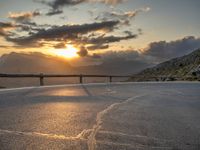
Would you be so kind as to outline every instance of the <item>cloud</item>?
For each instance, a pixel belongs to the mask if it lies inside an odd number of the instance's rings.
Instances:
[[[200,38],[196,38],[193,36],[186,36],[188,37],[184,37],[184,38],[169,42],[164,41],[154,42],[150,43],[148,47],[146,49],[144,53],[144,55],[150,56],[152,57],[158,62],[164,61],[172,58],[179,57],[188,53],[192,52],[192,51],[197,49],[200,48]]]
[[[123,71],[129,73],[127,72],[132,72],[132,73],[140,71],[148,67],[151,67],[157,64],[170,59],[173,58],[182,56],[192,52],[193,51],[199,48],[200,48],[200,38],[197,38],[193,36],[188,36],[181,39],[180,39],[169,42],[164,41],[154,42],[150,43],[148,47],[146,48],[144,52],[137,50],[116,51],[109,51],[104,53],[100,55],[100,57],[103,63],[102,67],[106,66],[115,71],[116,69],[119,73],[120,72],[119,70],[123,68]]]
[[[63,10],[56,9],[52,9],[47,13],[45,14],[48,16],[58,15],[63,13]]]
[[[81,47],[80,48],[79,52],[77,52],[78,55],[82,57],[84,57],[88,55],[88,50],[83,46]]]
[[[102,57],[98,54],[94,53],[91,55],[91,57],[96,59],[100,59]]]
[[[94,44],[104,44],[109,43],[118,42],[122,40],[126,40],[136,38],[139,36],[135,34],[134,35],[120,36],[107,36],[103,37],[101,36],[96,38],[88,39],[87,43]]]
[[[144,69],[153,65],[152,62],[146,62],[143,58],[142,54],[135,50],[127,50],[125,51],[109,51],[102,54],[101,54],[99,59],[103,62],[101,66],[102,69],[110,70],[110,72],[117,73],[119,74],[121,71],[121,74],[130,74],[138,72]]]
[[[109,45],[110,43],[119,42],[123,40],[125,40],[134,39],[138,37],[138,34],[133,34],[130,32],[128,32],[128,35],[124,36],[112,36],[114,35],[109,36],[105,36],[104,34],[100,36],[96,37],[85,37],[84,40],[83,38],[81,42],[87,44],[91,44],[86,48],[89,50],[105,49],[109,48]]]
[[[16,26],[12,23],[10,22],[9,22],[0,22],[0,28],[12,28]]]
[[[87,47],[88,50],[94,50],[101,49],[105,49],[109,48],[109,45],[105,44],[107,45],[101,44],[94,44],[92,45]]]
[[[42,15],[39,11],[35,10],[37,11],[27,12],[10,12],[8,16],[8,18],[14,20],[15,23],[18,24],[18,27],[21,27],[21,31],[26,30],[26,31],[30,31],[33,29],[31,29],[33,26],[38,27],[38,26],[34,21],[33,23],[32,19],[37,16],[41,16]]]
[[[13,23],[9,22],[0,22],[0,36],[8,36],[10,34],[9,31],[16,28],[18,26]]]
[[[109,11],[103,12],[98,15],[93,19],[98,20],[105,21],[112,20],[120,20],[122,24],[129,25],[130,25],[130,21],[135,18],[135,15],[136,17],[139,13],[143,12],[147,12],[151,9],[148,7],[144,8],[142,8],[132,11],[124,11],[126,12],[119,10],[121,11]]]
[[[116,51],[109,51],[102,54],[101,57],[102,57],[104,61],[109,61],[113,59],[119,59],[128,60],[126,61],[131,60],[135,60],[139,61],[143,60],[141,58],[142,53],[141,55],[137,50],[128,50],[122,51],[118,50],[120,51],[114,50]]]
[[[109,46],[110,43],[119,42],[122,40],[126,40],[130,39],[137,38],[138,35],[134,34],[136,35],[129,34],[131,35],[123,36],[100,36],[96,38],[91,38],[90,40],[87,36],[87,38],[81,41],[83,42],[80,43],[90,44],[90,46],[87,46],[83,48],[85,49],[80,51],[80,56],[85,56],[83,57],[87,56],[88,52],[89,51],[93,51],[102,49],[106,49],[110,47]],[[86,53],[87,50],[87,55]]]
[[[102,3],[114,5],[125,2],[127,0],[91,0],[89,1],[96,2],[101,2]]]
[[[115,51],[109,51],[101,54],[100,56],[103,62],[107,62],[111,63],[112,61],[116,66],[117,62],[117,61],[127,63],[125,62],[135,62],[134,66],[137,68],[139,64],[142,66],[151,66],[162,62],[173,58],[180,57],[189,53],[199,48],[200,48],[200,38],[196,38],[192,36],[188,36],[174,41],[168,42],[164,41],[154,42],[150,43],[148,47],[144,51],[140,50],[135,50]],[[126,65],[134,65],[131,63],[129,64]],[[126,66],[129,67],[130,69],[130,66]]]
[[[16,46],[27,47],[41,47],[46,45],[50,47],[59,48],[63,48],[68,41],[72,44],[80,46],[78,47],[84,46],[87,51],[92,51],[99,50],[108,49],[110,44],[115,42],[119,42],[123,40],[126,40],[133,39],[137,38],[139,34],[133,34],[133,33],[129,31],[125,31],[123,36],[116,36],[112,35],[106,36],[107,33],[112,31],[119,28],[116,28],[120,25],[120,21],[105,21],[103,22],[95,22],[90,24],[72,25],[54,26],[42,28],[38,28],[40,27],[39,25],[37,29],[31,26],[23,25],[22,24],[17,27],[22,31],[26,31],[27,35],[23,36],[21,36],[15,33],[14,35],[10,34],[11,35],[6,35],[4,34],[5,39],[10,42],[14,43]],[[80,56],[84,56],[82,55],[84,51],[80,51]],[[104,32],[102,35],[102,30]]]
[[[122,12],[118,12],[112,11],[110,12],[111,11],[102,13],[95,18],[95,20],[104,20],[117,19],[124,20],[128,18],[132,18],[136,16],[137,12],[136,14],[136,11]]]
[[[74,40],[74,41],[80,37],[84,34],[86,34],[90,32],[95,32],[101,30],[114,30],[112,29],[120,23],[117,21],[108,21],[106,22],[94,23],[90,24],[74,25],[53,26],[51,28],[47,29],[38,29],[38,31],[33,33],[29,33],[29,35],[28,36],[16,37],[6,37],[7,41],[13,42],[19,45],[37,45],[41,42],[44,41],[58,41]]]
[[[8,17],[13,20],[17,22],[23,23],[30,22],[30,20],[34,17],[39,16],[42,14],[38,11],[35,11],[31,12],[20,12],[18,13],[10,12]]]
[[[82,57],[78,59],[78,63],[74,61],[73,64],[86,66],[85,67],[87,68],[81,68],[83,69],[90,73],[103,74],[105,73],[110,74],[132,74],[140,71],[147,67],[153,66],[151,62],[147,62],[147,63],[143,60],[141,54],[136,51],[132,50],[128,50],[126,51],[109,51],[102,53],[98,53],[88,54],[87,57]]]
[[[93,53],[89,51],[101,50],[108,49],[112,43],[117,42],[124,40],[135,39],[141,34],[134,34],[126,29],[127,30],[120,35],[119,36],[119,32],[123,31],[123,23],[130,19],[134,18],[136,14],[142,11],[147,11],[147,8],[144,9],[139,9],[134,11],[122,12],[123,11],[117,12],[113,11],[107,19],[96,19],[99,20],[92,23],[79,24],[75,25],[40,25],[32,21],[34,17],[42,15],[38,10],[30,12],[21,12],[17,13],[9,12],[9,18],[15,21],[13,22],[19,26],[14,31],[7,34],[1,30],[0,33],[7,41],[15,44],[15,46],[21,46],[22,48],[33,47],[41,47],[45,46],[57,48],[63,48],[67,42],[68,43],[75,45],[79,47],[83,46],[85,49],[80,52],[80,56],[84,56],[84,52]],[[66,5],[77,5],[81,3],[88,2],[97,2],[109,4],[113,5],[124,2],[124,0],[54,0],[50,1],[44,0],[35,0],[50,6],[51,7],[45,15],[50,16],[55,15],[63,13],[62,7]],[[117,33],[115,32],[117,29]]]
[[[59,9],[61,7],[66,6],[70,6],[71,4],[71,6],[79,4],[88,1],[86,0],[55,0],[51,2],[47,2],[43,1],[43,3],[45,3],[50,6],[54,9]]]
[[[66,44],[64,43],[59,43],[53,46],[53,47],[57,49],[62,49],[66,48]]]
[[[66,6],[72,6],[77,5],[83,3],[96,3],[96,2],[108,4],[112,5],[116,5],[116,4],[124,2],[126,0],[54,0],[50,2],[45,0],[35,0],[33,1],[39,2],[45,4],[49,6],[53,9],[58,10],[63,7]]]

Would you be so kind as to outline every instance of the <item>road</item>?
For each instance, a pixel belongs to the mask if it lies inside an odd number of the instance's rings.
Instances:
[[[0,150],[23,150],[28,149],[55,150],[59,150],[63,149],[68,150],[200,150],[200,83],[185,82],[175,83],[128,83],[106,84],[70,85],[46,87],[38,87],[17,89],[5,90],[0,90]]]

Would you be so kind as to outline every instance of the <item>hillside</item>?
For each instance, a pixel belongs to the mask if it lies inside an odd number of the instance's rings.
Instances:
[[[200,78],[200,49],[199,49],[187,55],[164,62],[155,66],[156,67],[149,68],[144,70],[138,74],[135,75],[129,80],[134,81],[141,81],[168,80],[199,80]],[[170,77],[168,78],[163,78],[165,79],[158,78],[154,78],[155,76],[157,77],[161,76]]]

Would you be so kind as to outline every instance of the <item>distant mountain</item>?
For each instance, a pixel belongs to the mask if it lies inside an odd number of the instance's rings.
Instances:
[[[187,55],[177,58],[167,61],[157,65],[154,67],[146,69],[139,73],[133,76],[130,80],[133,81],[145,81],[164,80],[200,80],[200,49],[199,49]],[[158,77],[160,76],[164,76],[167,78],[155,78],[153,77]],[[176,77],[178,78],[173,78]]]
[[[58,74],[111,74],[124,75],[138,72],[145,68],[149,66],[149,65],[145,63],[139,62],[133,60],[117,59],[102,60],[102,64],[87,66],[73,66],[65,59],[58,57],[51,56],[40,53],[19,53],[11,52],[13,53],[2,55],[0,58],[0,73],[35,73]],[[0,87],[13,87],[30,86],[39,85],[38,79],[34,79],[30,78],[26,79],[16,79],[4,78],[0,78]],[[78,79],[76,78],[54,78],[52,79],[45,79],[45,85],[50,84],[58,84],[73,83],[77,83]],[[103,82],[98,79],[99,80],[95,79],[89,80],[92,82]]]
[[[101,64],[100,65],[92,66],[79,67],[79,71],[84,72],[87,74],[100,74],[117,75],[129,75],[133,73],[137,73],[142,70],[150,66],[151,65],[144,62],[141,62],[132,60],[118,59],[110,59],[105,61]]]
[[[73,66],[65,59],[58,57],[51,56],[36,52],[32,53],[21,53],[11,52],[13,53],[2,55],[0,58],[0,73],[46,73],[55,74],[75,74],[73,73],[80,74],[122,74],[122,75],[134,73],[138,72],[150,65],[149,64],[141,62],[133,61],[135,60],[116,59],[104,60],[101,64],[97,65],[83,66]]]
[[[21,53],[17,53],[13,52],[9,54],[2,55],[0,59],[0,73],[68,73],[75,69],[73,68],[72,68],[66,60],[58,58],[59,57],[54,57],[40,53],[27,53],[29,54]]]
[[[45,55],[41,53],[29,53],[27,54],[23,53],[19,53],[11,52],[13,53],[2,55],[0,58],[0,73],[36,73],[57,74],[69,74],[73,73],[77,70],[71,66],[66,60],[56,57]],[[30,86],[34,86],[39,85],[39,79],[35,78],[0,78],[0,87],[17,87]],[[68,80],[63,80],[63,78],[56,79],[54,78],[52,79],[45,79],[45,84],[59,84],[71,82],[69,83],[73,82]]]

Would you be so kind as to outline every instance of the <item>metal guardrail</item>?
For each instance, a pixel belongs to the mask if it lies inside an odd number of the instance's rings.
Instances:
[[[42,74],[44,73],[36,74],[4,74],[0,73],[0,78],[39,78],[40,84],[40,86],[43,86],[44,84],[44,78],[70,78],[75,77],[79,78],[79,83],[82,84],[83,82],[83,78],[91,77],[94,78],[108,78],[109,80],[109,82],[113,82],[113,78],[125,78],[138,79],[143,78],[141,79],[145,80],[145,78],[150,79],[155,79],[157,81],[167,81],[182,80],[183,78],[184,77],[172,76],[163,76],[165,75],[159,76],[150,76],[146,77],[142,75],[93,75],[73,74],[69,75],[65,74]],[[188,76],[188,78],[191,78],[191,76]],[[200,79],[199,80],[200,82]]]
[[[68,78],[75,77],[79,78],[79,81],[81,85],[83,82],[83,78],[89,77],[102,78],[109,78],[109,82],[113,82],[113,78],[128,78],[133,76],[123,75],[125,76],[117,75],[85,75],[81,74],[77,75],[78,74],[73,75],[57,74],[45,74],[42,73],[38,74],[0,74],[0,78],[39,78],[40,84],[40,86],[43,86],[44,84],[44,78]]]

